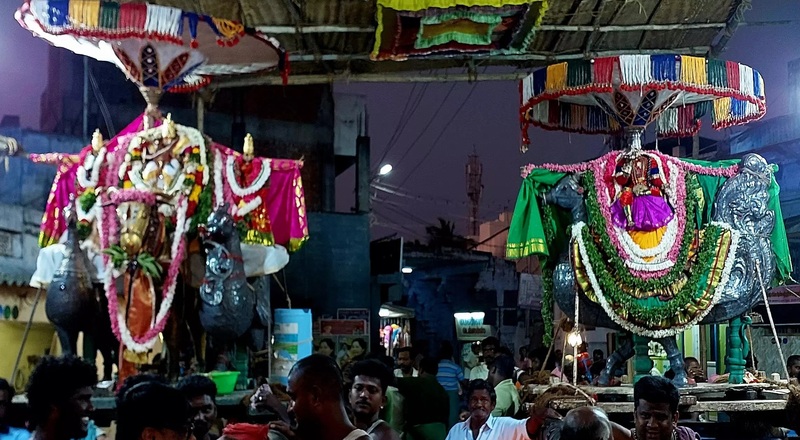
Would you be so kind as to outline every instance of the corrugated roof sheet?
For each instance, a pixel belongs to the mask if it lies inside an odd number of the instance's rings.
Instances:
[[[669,50],[685,54],[704,55],[724,31],[726,23],[737,21],[751,4],[749,0],[549,0],[549,6],[542,23],[543,29],[538,31],[528,49],[528,54],[538,56],[531,60],[524,57],[491,56],[481,60],[481,64],[514,65],[528,67],[548,64],[554,60],[546,58],[572,54],[590,57],[598,53],[640,51],[644,53]],[[373,44],[376,6],[374,0],[149,0],[156,3],[241,21],[248,27],[278,26],[295,29],[308,26],[329,26],[354,28],[350,31],[328,31],[300,34],[285,30],[279,33],[272,33],[296,59],[292,64],[293,73],[328,73],[344,71],[359,73],[443,68],[464,65],[466,56],[430,59],[419,62],[375,62],[367,60]],[[651,28],[659,25],[681,25],[665,29]],[[584,26],[579,30],[565,30],[564,26]],[[324,61],[318,58],[326,55],[330,58]]]
[[[29,286],[29,283],[33,274],[33,270],[28,270],[10,265],[0,266],[0,285],[19,287],[25,287]]]

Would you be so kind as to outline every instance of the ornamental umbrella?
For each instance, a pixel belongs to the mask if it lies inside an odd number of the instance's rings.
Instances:
[[[701,126],[700,118],[711,113],[713,127],[717,129],[745,123],[762,118],[766,111],[763,79],[759,72],[748,66],[734,62],[680,55],[621,55],[621,56],[572,61],[554,64],[538,70],[521,81],[520,88],[521,99],[520,114],[523,138],[522,150],[526,151],[530,141],[526,131],[531,124],[545,129],[590,134],[608,134],[629,133],[628,142],[639,142],[641,133],[650,124],[655,122],[657,134],[661,137],[682,137],[695,135]]]
[[[142,2],[121,3],[96,0],[27,0],[16,13],[16,20],[35,35],[58,47],[65,48],[75,53],[115,64],[132,81],[138,85],[148,105],[148,115],[156,116],[158,100],[163,92],[190,92],[206,86],[214,77],[262,72],[283,66],[285,55],[277,41],[234,21],[213,17],[179,9]]]

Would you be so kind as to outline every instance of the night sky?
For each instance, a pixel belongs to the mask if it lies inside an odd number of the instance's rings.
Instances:
[[[404,197],[376,191],[373,239],[396,232],[411,238],[418,238],[424,235],[424,226],[435,222],[438,216],[456,222],[458,233],[465,233],[467,205],[464,170],[468,154],[475,150],[483,163],[484,192],[481,207],[481,219],[492,219],[505,208],[511,210],[520,184],[519,167],[527,163],[559,162],[566,163],[588,159],[603,152],[603,137],[531,130],[532,148],[526,155],[519,154],[518,91],[517,82],[479,82],[474,85],[469,83],[395,84],[337,84],[334,92],[360,94],[367,97],[373,166],[377,169],[393,135],[397,138],[383,162],[393,164],[394,172],[380,180],[384,185],[395,187]],[[787,62],[800,57],[800,8],[797,0],[754,1],[754,9],[745,14],[748,22],[794,20],[790,25],[741,26],[729,43],[722,58],[747,64],[760,71],[765,79],[768,107],[767,118],[790,113],[787,95]],[[23,0],[0,0],[0,52],[4,55],[0,67],[0,114],[19,114],[25,127],[38,128],[40,98],[46,83],[46,43],[33,37],[13,20],[13,13]],[[337,210],[347,212],[353,205],[353,170],[337,178]],[[702,134],[712,137],[725,136],[705,128]],[[415,108],[410,118],[402,118],[404,107],[407,115]]]

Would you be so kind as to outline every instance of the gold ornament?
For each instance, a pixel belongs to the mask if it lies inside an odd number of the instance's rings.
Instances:
[[[244,141],[243,150],[244,159],[249,162],[249,161],[253,160],[254,156],[254,144],[252,135],[249,132],[245,137]]]

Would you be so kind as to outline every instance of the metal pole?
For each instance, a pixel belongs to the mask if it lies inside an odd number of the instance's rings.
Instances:
[[[197,117],[197,128],[202,134],[204,131],[205,101],[203,97],[200,93],[196,93]]]
[[[14,365],[13,370],[11,377],[12,384],[16,382],[16,376],[21,359],[32,324],[33,319],[39,302],[41,297],[42,289],[41,284],[38,288],[28,321],[23,335],[20,348]]]
[[[84,57],[84,61],[83,66],[84,66],[83,85],[83,113],[82,138],[87,140],[89,131],[88,115],[89,109],[89,61],[88,57]]]

